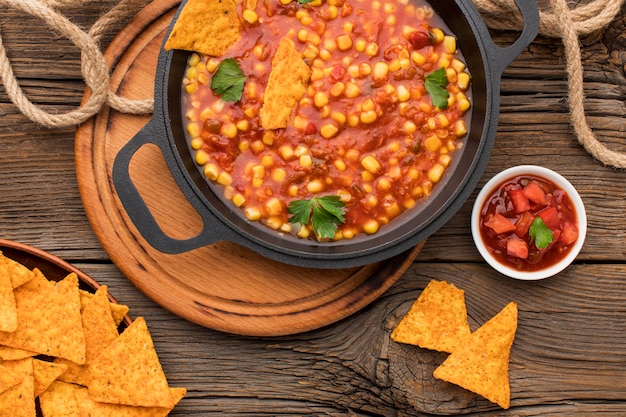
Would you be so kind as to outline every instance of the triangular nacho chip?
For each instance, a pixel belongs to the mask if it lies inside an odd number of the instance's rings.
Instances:
[[[504,309],[467,338],[462,346],[451,354],[433,373],[436,378],[455,384],[480,395],[507,410],[510,405],[510,391],[508,370],[511,347],[516,333],[518,312],[516,302],[510,302]]]
[[[18,372],[12,370],[0,364],[0,393],[1,393],[14,386],[21,382],[26,376],[25,374]]]
[[[27,358],[22,360],[5,362],[2,364],[12,372],[18,373],[24,376],[21,382],[9,388],[0,394],[0,417],[35,417],[36,413],[34,397],[33,358]]]
[[[40,406],[44,417],[81,417],[79,402],[75,394],[80,387],[70,384],[58,381],[54,381],[45,392],[40,395]]]
[[[85,362],[85,341],[81,322],[79,294],[78,289],[78,279],[76,273],[71,273],[60,282],[54,283],[48,281],[38,269],[34,269],[35,278],[14,290],[18,313],[18,329],[13,332],[0,332],[0,344],[32,351],[41,354],[65,358],[80,364]]]
[[[58,358],[54,362],[66,364],[68,370],[61,376],[60,380],[86,386],[88,383],[88,365],[97,357],[99,353],[119,336],[116,325],[111,313],[110,303],[108,299],[108,287],[103,285],[97,290],[95,295],[84,308],[82,312],[82,324],[85,337],[86,359],[84,365],[79,365],[65,359]]]
[[[143,317],[139,317],[98,356],[90,365],[89,395],[94,401],[137,406],[169,408],[173,407],[169,386],[161,366],[145,321]]]
[[[304,61],[301,53],[297,51],[293,42],[288,38],[282,38],[272,59],[272,68],[269,75],[269,79],[263,97],[263,105],[260,111],[261,126],[265,129],[273,129],[284,128],[288,126],[294,109],[305,94],[312,72],[310,68]]]
[[[241,31],[241,23],[237,15],[236,4],[235,0],[189,0],[181,11],[167,40],[165,46],[165,50],[178,49],[198,52],[202,54],[219,57],[234,43],[239,39]]]
[[[441,281],[432,280],[423,291],[407,313],[392,333],[392,340],[397,342],[416,345],[425,348],[450,353],[456,350],[470,334],[464,295],[464,291],[451,284]]]
[[[6,346],[0,346],[0,360],[16,360],[23,359],[29,357],[34,357],[38,353],[22,349]]]
[[[125,305],[110,302],[111,313],[115,322],[116,326],[120,325],[129,311],[129,307]],[[84,290],[80,290],[81,312],[82,312],[88,303],[92,300],[95,295],[91,293]]]
[[[16,288],[31,280],[34,276],[34,273],[30,269],[18,262],[5,256],[5,255],[0,252],[0,274],[6,274],[10,277],[13,288]]]
[[[168,415],[172,409],[186,394],[186,389],[182,388],[171,388],[170,392],[172,407],[168,408],[152,407],[140,407],[116,404],[105,403],[93,401],[89,396],[87,389],[82,388],[76,391],[75,395],[78,400],[82,414],[91,417],[110,417],[114,416],[119,417],[164,417]]]
[[[34,359],[33,363],[34,385],[34,396],[37,397],[42,393],[67,370],[67,366],[63,364],[58,364],[51,362]]]
[[[16,304],[10,275],[4,271],[0,271],[0,331],[11,332],[15,331],[17,329],[18,321]]]

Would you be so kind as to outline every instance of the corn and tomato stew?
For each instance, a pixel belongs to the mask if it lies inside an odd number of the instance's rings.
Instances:
[[[470,77],[455,38],[428,4],[405,0],[265,0],[244,0],[236,5],[241,27],[240,37],[220,58],[190,53],[183,83],[183,109],[188,141],[196,162],[203,173],[248,220],[261,222],[272,229],[300,237],[322,240],[310,224],[290,223],[289,204],[295,201],[333,195],[343,203],[345,217],[333,233],[331,240],[349,239],[361,233],[370,234],[427,198],[453,161],[467,134],[470,105]],[[310,72],[285,127],[269,129],[262,127],[261,116],[275,53],[286,38],[295,49]],[[219,67],[226,63],[232,64],[229,73],[236,82],[244,83],[240,97],[228,101],[210,87]],[[280,89],[281,77],[272,80]],[[283,111],[287,104],[275,102]],[[286,75],[294,66],[286,65]]]

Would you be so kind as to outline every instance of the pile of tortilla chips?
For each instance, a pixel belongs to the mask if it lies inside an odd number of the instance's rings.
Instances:
[[[102,286],[93,294],[80,289],[77,274],[71,273],[59,282],[50,281],[37,269],[32,270],[0,253],[0,417],[35,417],[39,408],[43,417],[104,416],[166,416],[186,394],[185,388],[170,388],[160,364],[144,319],[139,317],[119,335],[118,328],[129,307],[109,302],[106,286]]]
[[[446,360],[432,374],[437,378],[455,384],[480,395],[507,410],[510,406],[510,390],[508,373],[510,353],[517,327],[517,304],[512,302],[472,334],[469,327],[463,291],[452,284],[440,281],[431,281],[392,333],[391,338],[397,342],[411,344],[434,350],[450,353]]]

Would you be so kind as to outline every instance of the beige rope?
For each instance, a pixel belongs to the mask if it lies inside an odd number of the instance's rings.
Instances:
[[[63,16],[62,8],[75,7],[98,0],[0,0],[0,4],[21,10],[40,19],[72,41],[81,51],[81,71],[90,94],[81,107],[64,114],[51,114],[30,102],[22,90],[13,72],[0,35],[0,75],[11,101],[31,120],[48,127],[62,127],[80,124],[99,112],[105,103],[120,112],[132,114],[150,114],[153,109],[153,100],[131,100],[118,96],[109,90],[109,70],[98,44],[102,35],[116,23],[136,12],[147,0],[120,0],[118,4],[99,19],[86,33]],[[602,29],[614,20],[626,0],[594,0],[570,9],[566,0],[550,0],[551,11],[540,10],[540,35],[563,38],[567,60],[569,103],[573,126],[579,141],[587,151],[604,164],[619,168],[626,168],[626,154],[610,150],[596,138],[588,124],[584,111],[583,74],[579,42],[579,37]],[[473,0],[490,28],[501,30],[520,30],[523,26],[514,0]]]

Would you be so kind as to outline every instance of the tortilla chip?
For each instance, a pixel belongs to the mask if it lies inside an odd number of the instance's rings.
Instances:
[[[302,54],[296,50],[294,43],[288,38],[282,38],[272,60],[272,65],[267,86],[264,94],[263,105],[260,111],[261,126],[265,129],[275,129],[288,127],[292,112],[307,91],[307,85],[310,79],[312,71],[302,58]]]
[[[30,281],[14,290],[18,313],[18,329],[13,332],[0,332],[0,344],[32,351],[41,354],[65,358],[80,364],[85,363],[85,340],[82,328],[78,287],[78,278],[75,273],[71,273],[61,281],[55,284],[47,280],[38,269],[34,269],[35,277]]]
[[[510,404],[510,391],[508,370],[511,347],[516,333],[518,312],[516,302],[511,302],[499,313],[466,339],[464,345],[452,353],[433,373],[436,378],[458,385],[463,388],[478,394],[508,410]]]
[[[206,55],[218,57],[223,55],[228,48],[240,38],[241,25],[236,8],[236,2],[232,0],[189,0],[181,11],[165,44],[165,50],[178,49],[197,52]]]
[[[397,342],[415,345],[425,348],[450,353],[454,352],[471,333],[468,322],[464,295],[464,291],[451,284],[441,281],[433,281],[429,283],[392,333],[391,338]]]
[[[1,393],[14,386],[20,383],[26,376],[25,374],[14,371],[0,364],[0,393]]]
[[[0,270],[0,331],[11,332],[15,331],[17,329],[18,321],[16,304],[10,275]]]
[[[10,277],[13,288],[16,288],[31,280],[34,276],[34,273],[30,269],[16,261],[7,257],[0,252],[0,274],[5,274]]]
[[[17,348],[5,346],[0,346],[0,360],[17,360],[35,356],[38,354],[35,352]]]
[[[111,313],[115,322],[116,326],[120,325],[129,311],[129,307],[125,305],[110,302]],[[84,290],[80,290],[81,313],[87,304],[92,300],[95,295],[91,293]]]
[[[63,364],[58,364],[51,362],[34,359],[33,363],[34,385],[34,396],[37,397],[41,395],[45,390],[67,370],[67,366]]]
[[[17,361],[7,361],[2,364],[12,372],[18,373],[24,376],[21,382],[9,388],[0,394],[0,417],[36,417],[34,395],[33,360],[31,357]]]
[[[173,407],[169,386],[161,366],[144,318],[140,316],[90,364],[90,381],[88,386],[90,396],[94,401],[137,406],[169,408]]]
[[[81,417],[79,403],[75,395],[76,392],[79,387],[74,385],[58,381],[52,383],[48,389],[40,395],[40,406],[44,417]]]
[[[76,397],[79,401],[81,412],[85,415],[91,417],[109,417],[113,416],[120,417],[164,417],[168,415],[172,409],[186,394],[186,389],[182,388],[170,388],[170,394],[173,405],[171,408],[149,407],[139,407],[124,405],[104,403],[93,401],[89,396],[87,389],[82,389],[76,390]]]
[[[79,365],[73,362],[60,358],[55,359],[56,363],[66,364],[67,370],[59,379],[62,381],[87,386],[88,382],[88,365],[96,358],[98,354],[119,336],[116,325],[113,319],[111,312],[110,303],[108,299],[108,287],[103,285],[97,290],[95,295],[85,307],[82,313],[82,324],[85,337],[86,359],[84,365]]]

